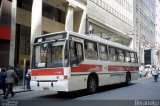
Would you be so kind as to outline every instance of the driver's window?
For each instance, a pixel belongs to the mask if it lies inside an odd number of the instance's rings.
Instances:
[[[82,63],[83,58],[84,60],[83,55],[83,48],[82,44],[78,42],[74,42],[74,47],[70,49],[70,60],[71,66],[80,64],[81,61]]]
[[[54,45],[52,48],[54,52],[52,52],[52,58],[56,60],[61,60],[62,58],[62,46],[58,46],[54,47]]]

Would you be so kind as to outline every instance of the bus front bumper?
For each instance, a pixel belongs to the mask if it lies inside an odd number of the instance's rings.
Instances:
[[[40,81],[42,82],[38,81],[32,81],[30,82],[31,86],[31,90],[36,90],[34,91],[43,90],[58,91],[59,91],[69,92],[69,89],[68,80],[61,80],[63,81],[50,82]]]

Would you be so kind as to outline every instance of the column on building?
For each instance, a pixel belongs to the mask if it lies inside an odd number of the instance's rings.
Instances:
[[[17,0],[12,0],[11,16],[11,33],[10,42],[10,46],[9,61],[9,65],[14,65],[15,63],[14,64],[15,58],[15,44],[16,30],[16,16],[17,4]]]
[[[88,25],[87,27],[88,23],[88,19],[86,18],[88,18],[86,14],[86,10],[83,10],[82,18],[81,21],[78,33],[80,34],[84,34],[88,33],[87,30],[88,32]],[[85,29],[86,27],[87,29]]]
[[[76,6],[70,3],[68,5],[67,12],[66,19],[65,23],[66,21],[65,26],[65,31],[73,31],[73,21],[74,9]]]
[[[37,37],[41,35],[42,21],[42,0],[33,0],[32,10],[31,23],[31,44],[33,44],[35,37]]]
[[[34,39],[39,36],[41,35],[42,27],[42,0],[33,0],[32,10],[31,21],[31,50],[30,54],[31,52],[30,59],[31,60],[32,60],[32,46],[34,42]],[[29,63],[32,64],[31,62]]]

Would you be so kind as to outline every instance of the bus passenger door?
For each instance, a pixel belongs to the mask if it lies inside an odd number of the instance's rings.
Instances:
[[[83,51],[83,47],[82,43],[74,41],[70,41],[70,65],[73,66],[78,66],[84,59]]]

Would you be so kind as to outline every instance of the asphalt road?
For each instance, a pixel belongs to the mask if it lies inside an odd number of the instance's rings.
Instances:
[[[63,95],[59,95],[57,92],[47,91],[34,91],[17,93],[13,98],[9,95],[7,100],[3,100],[1,95],[0,98],[2,103],[0,103],[3,106],[118,106],[116,105],[123,106],[147,106],[160,106],[160,78],[158,82],[154,82],[152,78],[141,78],[141,79],[134,81],[133,81],[131,86],[125,86],[120,84],[109,86],[101,87],[97,93],[92,95],[87,95],[84,91],[76,92],[71,93]]]

